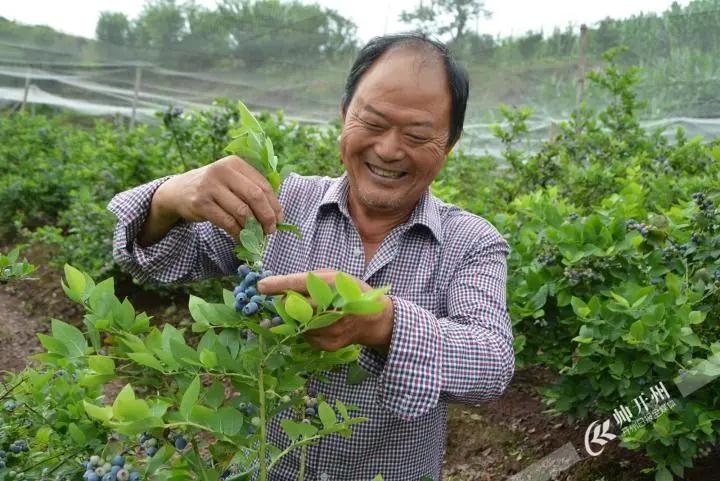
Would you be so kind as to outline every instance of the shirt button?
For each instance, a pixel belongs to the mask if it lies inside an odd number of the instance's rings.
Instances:
[[[356,248],[353,253],[353,254],[355,257],[359,257],[363,256],[363,250],[358,248]]]
[[[327,473],[324,472],[320,474],[319,479],[321,481],[329,481],[330,477]]]

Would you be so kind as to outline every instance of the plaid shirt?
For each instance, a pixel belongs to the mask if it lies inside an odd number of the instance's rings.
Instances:
[[[313,481],[369,481],[380,472],[386,481],[417,481],[425,475],[439,481],[446,444],[448,402],[474,404],[501,396],[515,372],[511,325],[506,306],[506,259],[510,248],[495,228],[482,218],[442,202],[426,190],[406,223],[396,226],[387,236],[372,259],[367,264],[362,242],[347,209],[348,183],[346,174],[338,178],[292,175],[284,181],[279,196],[286,221],[298,225],[303,235],[301,241],[289,232],[277,232],[270,237],[263,265],[280,275],[329,267],[355,276],[374,287],[391,284],[395,323],[387,359],[371,348],[362,348],[359,363],[372,375],[360,384],[347,385],[347,368],[327,373],[327,382],[312,382],[331,404],[335,398],[359,408],[358,414],[370,420],[356,426],[350,439],[334,435],[307,450],[306,479]],[[153,193],[165,179],[160,179],[117,195],[108,207],[118,218],[114,242],[114,258],[140,281],[180,282],[233,273],[239,264],[233,253],[234,239],[213,224],[180,222],[164,238],[152,246],[141,248],[135,239],[146,218]],[[280,461],[269,477],[273,480],[294,481],[298,475],[298,451]],[[288,441],[277,421],[290,412],[280,414],[269,426],[270,439],[278,446],[286,446]]]

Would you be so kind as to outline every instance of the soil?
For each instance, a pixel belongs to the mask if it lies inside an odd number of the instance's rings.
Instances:
[[[452,405],[448,423],[447,452],[443,469],[445,481],[504,481],[570,441],[582,460],[560,474],[541,480],[568,481],[651,481],[655,477],[642,473],[653,464],[640,453],[621,448],[615,443],[609,444],[599,457],[589,457],[584,451],[584,433],[589,421],[573,423],[565,416],[554,417],[546,413],[537,388],[553,381],[554,374],[541,366],[517,371],[510,387],[502,398],[476,406]],[[42,262],[42,252],[26,252],[27,257],[40,266],[30,279],[0,285],[0,373],[5,370],[20,371],[26,364],[26,357],[42,349],[35,334],[48,331],[50,318],[58,318],[80,326],[83,313],[80,308],[66,297],[60,286],[61,273]],[[126,292],[135,306],[158,318],[176,323],[189,318],[186,299],[176,299],[172,302],[151,293],[134,290],[131,284],[117,287],[119,293]],[[720,481],[720,449],[716,448],[713,453],[696,463],[696,467],[685,472],[685,481]]]

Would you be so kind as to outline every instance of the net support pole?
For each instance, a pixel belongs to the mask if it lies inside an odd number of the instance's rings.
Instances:
[[[579,115],[584,96],[585,86],[585,80],[586,60],[585,55],[587,43],[587,26],[582,23],[580,30],[579,49],[578,72],[576,102],[576,113]]]
[[[132,112],[130,122],[130,128],[134,127],[136,119],[137,107],[140,86],[141,82],[142,70],[140,66],[136,64],[135,69],[135,73],[134,92],[132,106]]]
[[[26,106],[29,93],[30,81],[30,68],[26,69],[26,73],[23,98],[21,106],[21,111],[25,111]]]
[[[587,37],[587,26],[582,23],[580,30],[579,49],[578,72],[578,81],[577,96],[576,100],[578,109],[582,102],[584,94],[585,84],[586,57]]]

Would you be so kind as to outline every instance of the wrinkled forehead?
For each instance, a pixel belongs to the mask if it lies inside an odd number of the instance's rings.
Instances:
[[[362,108],[369,103],[386,103],[431,111],[438,115],[449,114],[451,100],[449,92],[447,75],[442,60],[438,54],[426,48],[409,45],[391,48],[376,60],[360,80],[353,101],[356,107]]]

